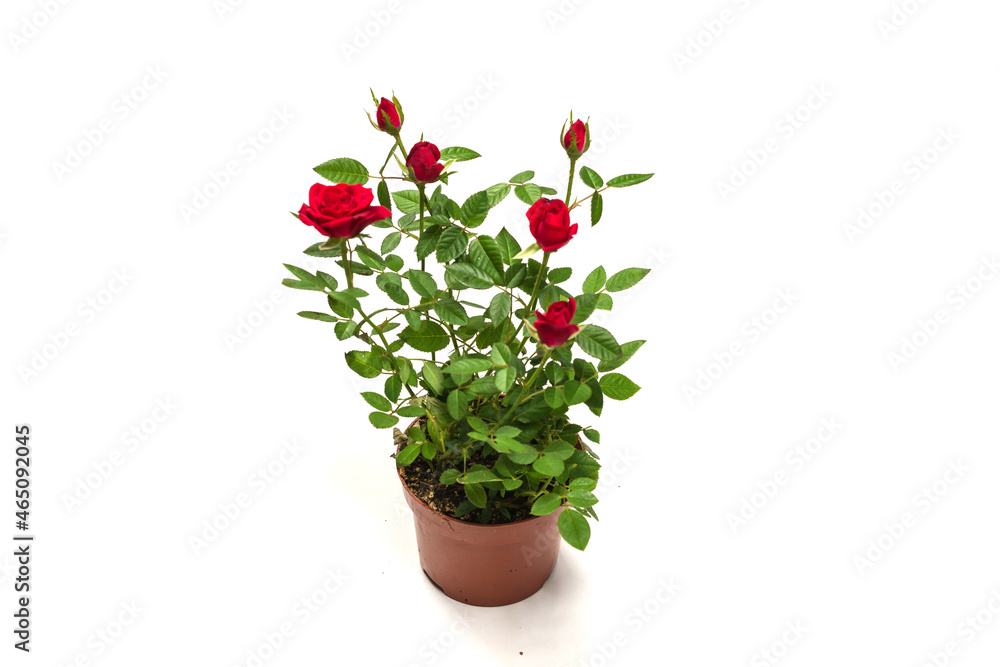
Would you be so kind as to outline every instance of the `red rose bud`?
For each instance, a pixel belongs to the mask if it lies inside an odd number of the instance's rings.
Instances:
[[[543,251],[548,252],[553,252],[566,245],[577,233],[578,225],[570,223],[569,211],[565,204],[562,200],[550,200],[546,198],[539,198],[530,208],[526,214],[529,220],[529,228],[532,235]]]
[[[422,183],[430,183],[436,181],[444,169],[444,165],[438,162],[441,155],[437,146],[429,142],[420,141],[411,148],[405,165],[411,169],[416,180]]]
[[[395,135],[402,126],[402,122],[396,106],[392,101],[382,96],[377,109],[377,124],[379,129],[390,134]]]
[[[372,223],[391,216],[391,210],[381,206],[372,206],[374,195],[371,189],[358,185],[339,184],[330,186],[317,183],[309,189],[309,204],[303,204],[299,212],[299,218],[304,224],[314,227],[323,235],[334,238],[353,238]]]
[[[589,125],[580,120],[576,120],[565,135],[563,139],[563,145],[570,157],[575,159],[579,157],[589,149],[590,140],[589,133]]]
[[[558,301],[551,304],[545,313],[536,310],[536,319],[532,326],[536,337],[542,345],[552,348],[558,347],[564,344],[579,332],[579,327],[571,322],[575,314],[576,308],[575,299],[571,298],[567,301]]]

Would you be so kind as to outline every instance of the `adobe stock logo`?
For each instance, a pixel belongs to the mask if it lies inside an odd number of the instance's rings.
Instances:
[[[144,69],[141,79],[113,100],[110,106],[110,113],[97,122],[96,126],[84,128],[81,133],[82,138],[66,146],[63,161],[52,161],[53,172],[59,183],[81,166],[114,131],[125,121],[166,81],[168,74],[158,65],[150,65]]]
[[[8,32],[8,40],[15,55],[31,40],[35,38],[60,12],[63,6],[67,5],[71,0],[39,0],[37,4],[39,9],[28,16],[22,17],[20,29],[16,32],[12,31]]]
[[[812,86],[805,100],[781,116],[774,124],[774,129],[778,136],[772,136],[757,146],[749,148],[745,151],[747,157],[731,168],[729,178],[716,180],[716,188],[722,201],[726,202],[741,189],[786,145],[814,118],[817,113],[827,105],[834,95],[825,84]]]

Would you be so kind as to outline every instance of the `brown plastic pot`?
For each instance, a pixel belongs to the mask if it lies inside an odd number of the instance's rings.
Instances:
[[[400,474],[406,501],[413,512],[420,562],[425,573],[447,596],[464,603],[479,606],[501,606],[524,600],[540,590],[554,569],[561,540],[556,521],[563,508],[551,514],[506,524],[491,525],[472,523],[446,516],[432,509],[414,495]]]

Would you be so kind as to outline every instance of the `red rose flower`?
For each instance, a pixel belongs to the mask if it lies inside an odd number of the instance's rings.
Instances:
[[[373,222],[391,217],[391,210],[381,206],[371,206],[374,199],[373,191],[360,185],[339,184],[330,186],[317,183],[309,189],[309,204],[303,204],[299,212],[299,217],[302,222],[315,228],[323,235],[334,238],[350,238],[355,236]]]
[[[564,137],[563,144],[566,149],[575,148],[576,152],[582,154],[585,150],[588,130],[584,122],[580,120],[576,120]]]
[[[533,326],[539,341],[544,345],[551,348],[558,347],[564,344],[575,334],[579,331],[579,327],[571,322],[575,314],[576,306],[575,299],[571,298],[567,301],[558,301],[551,304],[546,312],[536,311],[536,319]]]
[[[382,96],[376,112],[378,128],[383,131],[393,133],[401,128],[402,123],[396,106],[392,101]]]
[[[578,225],[570,223],[569,211],[565,204],[562,200],[550,200],[546,198],[539,198],[528,211],[529,227],[531,233],[542,250],[546,252],[553,252],[566,245],[577,232]]]
[[[424,183],[430,183],[436,181],[444,169],[444,165],[438,162],[441,154],[437,146],[429,142],[422,141],[412,146],[405,164],[412,170],[417,181]]]

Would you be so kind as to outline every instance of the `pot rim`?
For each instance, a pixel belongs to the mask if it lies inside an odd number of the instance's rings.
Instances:
[[[515,526],[525,524],[529,522],[547,518],[550,515],[536,516],[532,516],[526,519],[498,524],[485,524],[466,521],[462,519],[446,515],[439,511],[432,508],[428,505],[412,491],[402,476],[401,469],[393,456],[394,467],[400,482],[405,492],[425,509],[430,512],[448,521],[456,522],[466,526],[477,528],[494,530],[501,529],[508,526]],[[420,418],[418,417],[407,427],[408,429],[414,426]],[[396,454],[398,454],[401,448],[396,447]]]

